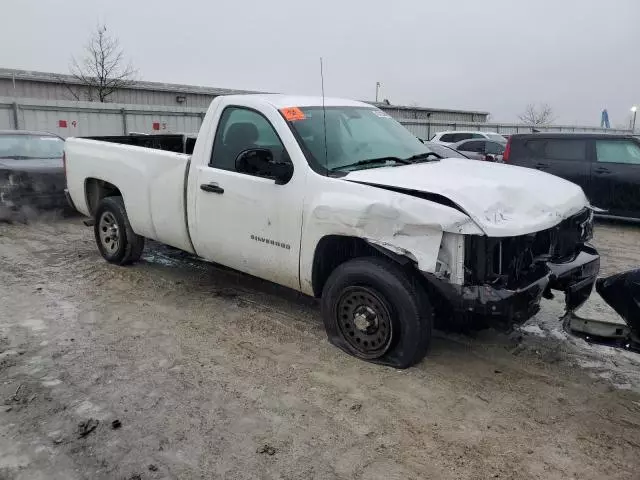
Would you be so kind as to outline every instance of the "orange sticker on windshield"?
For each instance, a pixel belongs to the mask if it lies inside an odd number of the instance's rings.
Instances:
[[[286,121],[294,121],[303,120],[306,118],[304,112],[300,108],[296,107],[290,107],[286,108],[279,109]]]

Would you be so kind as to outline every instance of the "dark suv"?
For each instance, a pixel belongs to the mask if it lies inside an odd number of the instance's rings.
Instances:
[[[518,134],[510,136],[503,158],[505,163],[537,169],[569,180],[581,186],[593,206],[607,210],[606,215],[618,217],[640,219],[640,140],[634,137],[608,134],[557,134],[537,133],[535,134]]]

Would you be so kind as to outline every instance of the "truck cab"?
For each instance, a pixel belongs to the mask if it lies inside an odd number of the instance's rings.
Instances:
[[[85,139],[67,139],[66,166],[69,193],[78,210],[95,219],[96,244],[107,261],[125,265],[140,258],[145,237],[163,242],[209,260],[320,298],[328,339],[346,352],[366,360],[404,368],[418,362],[427,352],[434,320],[443,324],[483,322],[487,319],[503,322],[522,322],[535,313],[544,294],[554,287],[567,292],[567,309],[577,308],[589,295],[599,267],[598,253],[587,244],[591,234],[592,212],[581,188],[557,177],[512,166],[440,157],[384,112],[370,105],[349,100],[279,95],[241,95],[216,98],[209,108],[191,155]]]

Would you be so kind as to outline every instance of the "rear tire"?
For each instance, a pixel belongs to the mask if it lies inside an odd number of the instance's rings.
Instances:
[[[365,257],[352,260],[338,266],[330,276],[324,287],[322,297],[322,313],[329,341],[346,352],[360,359],[400,368],[407,368],[419,362],[427,353],[431,338],[433,319],[432,307],[424,290],[413,274],[389,259],[377,257]]]
[[[122,197],[118,196],[104,197],[99,204],[95,214],[94,233],[99,251],[108,262],[119,265],[127,265],[139,260],[144,248],[145,238],[134,233],[129,222]]]

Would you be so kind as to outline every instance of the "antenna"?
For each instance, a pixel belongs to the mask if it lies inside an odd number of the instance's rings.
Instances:
[[[325,160],[325,166],[327,173],[327,177],[329,172],[328,165],[328,155],[327,138],[326,119],[325,96],[324,87],[323,64],[323,59],[324,58],[320,57],[320,67],[321,85],[322,99],[323,121],[324,138]]]

